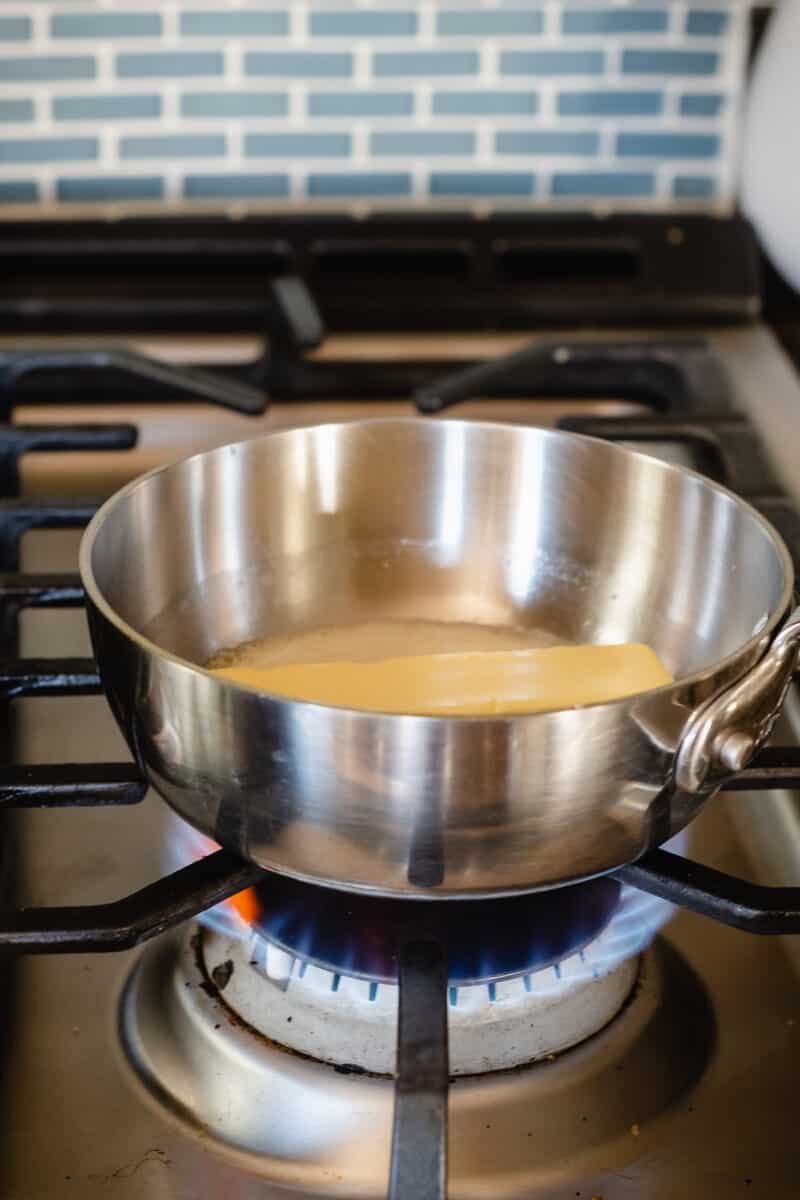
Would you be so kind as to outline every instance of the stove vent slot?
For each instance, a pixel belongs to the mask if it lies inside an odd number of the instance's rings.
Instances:
[[[327,286],[335,282],[344,286],[382,279],[391,287],[392,280],[401,280],[405,283],[416,281],[429,285],[439,282],[466,281],[470,278],[473,267],[473,251],[470,245],[446,241],[398,241],[367,239],[319,241],[311,247],[311,279]]]
[[[637,278],[641,272],[641,250],[636,242],[588,239],[580,241],[571,240],[560,244],[552,240],[516,242],[498,241],[493,245],[495,268],[498,279],[511,283],[552,283],[562,287],[573,284],[626,282]]]

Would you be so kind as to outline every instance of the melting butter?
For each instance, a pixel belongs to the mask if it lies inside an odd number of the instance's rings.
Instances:
[[[248,687],[288,698],[382,713],[428,715],[493,715],[561,710],[619,699],[671,683],[672,677],[653,650],[644,644],[596,645],[534,645],[529,631],[486,631],[466,636],[467,647],[451,651],[445,641],[444,652],[436,652],[430,629],[420,629],[414,638],[415,622],[395,622],[403,636],[388,637],[384,627],[376,641],[375,628],[343,627],[339,638],[336,629],[313,632],[295,644],[296,661],[291,661],[290,639],[268,639],[219,656],[209,666],[215,674]],[[308,636],[315,637],[319,660],[309,660]],[[393,646],[395,652],[385,656],[368,653],[373,650]],[[455,639],[464,647],[465,635]]]

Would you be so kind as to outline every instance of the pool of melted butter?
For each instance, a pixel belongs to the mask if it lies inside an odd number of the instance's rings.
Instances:
[[[422,620],[375,620],[306,630],[287,635],[258,639],[216,654],[207,666],[222,677],[244,686],[298,700],[385,713],[428,715],[490,715],[560,710],[622,698],[672,682],[672,677],[651,648],[637,643],[613,646],[567,645],[546,631]]]

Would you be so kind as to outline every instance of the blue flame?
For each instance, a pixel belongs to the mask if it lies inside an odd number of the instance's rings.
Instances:
[[[606,878],[555,891],[490,901],[422,902],[428,913],[438,908],[454,916],[457,930],[449,932],[451,1005],[457,1003],[458,987],[522,976],[525,989],[540,995],[560,992],[566,984],[605,976],[624,961],[643,952],[674,912],[674,905]],[[397,901],[345,895],[272,875],[264,893],[264,914],[256,926],[260,935],[296,956],[301,977],[309,961],[337,974],[391,982],[396,970],[396,945],[392,943],[395,905],[414,905],[415,901]],[[176,816],[174,834],[169,840],[168,868],[174,870],[210,852],[215,847],[202,835]],[[231,938],[253,939],[253,928],[228,901],[204,913],[200,919],[209,927]],[[685,850],[686,834],[679,835],[666,845],[678,853]],[[463,923],[457,913],[470,915]],[[566,912],[567,928],[559,916]],[[363,912],[376,914],[365,921]]]

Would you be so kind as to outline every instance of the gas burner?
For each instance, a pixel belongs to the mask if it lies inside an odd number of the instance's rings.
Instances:
[[[199,948],[205,973],[222,994],[228,1008],[257,1032],[287,1048],[338,1067],[391,1075],[395,1070],[399,989],[395,983],[370,981],[307,963],[256,934],[249,942],[206,929]],[[449,987],[448,1006],[450,1073],[455,1076],[486,1073],[527,1064],[579,1043],[606,1025],[624,1005],[638,976],[638,958],[628,958],[609,969],[603,965],[614,959],[613,950],[602,934],[582,950],[545,969],[501,981]]]
[[[224,994],[226,1004],[259,1033],[288,1048],[332,1064],[388,1075],[394,1071],[398,1006],[395,962],[403,931],[414,918],[446,943],[449,963],[448,1017],[451,1075],[479,1074],[519,1066],[580,1043],[606,1025],[624,1005],[636,978],[638,955],[671,913],[670,905],[606,879],[548,892],[489,901],[411,902],[353,896],[276,877],[217,910],[201,942],[205,973]],[[408,909],[422,911],[409,918]]]
[[[447,947],[450,985],[490,982],[529,974],[559,963],[591,943],[608,924],[620,904],[621,884],[607,877],[564,888],[495,899],[451,901],[397,899],[342,892],[274,874],[236,899],[234,905],[261,938],[287,951],[292,956],[330,972],[380,983],[396,982],[399,950],[412,929],[415,937],[435,937]]]
[[[396,983],[399,947],[409,936],[438,939],[447,949],[450,991],[479,983],[493,988],[499,981],[530,976],[551,967],[550,977],[558,979],[566,959],[581,962],[580,977],[593,980],[643,951],[675,911],[672,904],[607,876],[560,888],[494,898],[451,901],[400,899],[340,891],[270,872],[264,873],[263,881],[203,913],[198,920],[232,940],[252,941],[257,959],[261,942],[297,961],[297,978],[312,964],[336,978],[350,977],[376,984]],[[165,869],[172,872],[215,851],[217,845],[174,814],[166,843]],[[685,830],[664,844],[679,855],[687,852]]]
[[[244,944],[228,946],[234,958],[217,961],[227,946],[221,934],[196,931],[181,943],[167,937],[146,948],[123,993],[120,1028],[126,1053],[154,1106],[178,1119],[187,1134],[201,1135],[203,1146],[272,1182],[315,1195],[329,1192],[334,1179],[344,1195],[385,1196],[394,1095],[392,1080],[332,1066],[280,1047],[249,1022],[258,1007],[259,1022],[276,1007],[287,1024],[281,1002],[299,982],[294,976],[285,991],[275,961],[249,968],[255,990],[251,1012],[240,1012],[238,981],[248,975]],[[521,1200],[542,1186],[584,1176],[613,1162],[620,1167],[641,1154],[651,1123],[693,1089],[705,1070],[714,1046],[714,1018],[700,982],[676,951],[660,941],[638,961],[625,963],[612,988],[624,1000],[639,973],[628,1002],[600,1032],[562,1055],[527,1067],[456,1079],[450,1090],[450,1198],[462,1200],[488,1195]],[[380,985],[372,1002],[369,982],[342,979],[335,995],[350,1009],[380,1011],[392,987]],[[468,989],[482,1015],[518,1009],[517,991],[499,983],[493,1005],[485,987]],[[461,988],[458,1003],[450,1009],[451,1047],[458,1055]],[[304,976],[309,986],[324,986],[323,972],[309,966]],[[289,1028],[304,1018],[294,993]],[[547,1000],[535,1005],[535,1022],[546,1022]],[[382,1023],[395,1030],[387,999]],[[486,1026],[476,1027],[477,1040],[486,1042]],[[276,972],[270,984],[263,977],[264,969]]]
[[[398,1007],[397,964],[400,947],[410,934],[439,940],[447,949],[451,1075],[458,1076],[497,1071],[529,1063],[575,1045],[601,1030],[622,1008],[636,980],[638,957],[673,913],[672,905],[607,877],[549,891],[483,900],[413,901],[342,892],[271,873],[261,882],[201,915],[203,969],[233,1012],[260,1034],[289,1049],[336,1066],[383,1074],[394,1072]],[[208,853],[214,843],[176,816],[167,845],[170,870]],[[676,851],[685,848],[684,833],[669,843]]]

